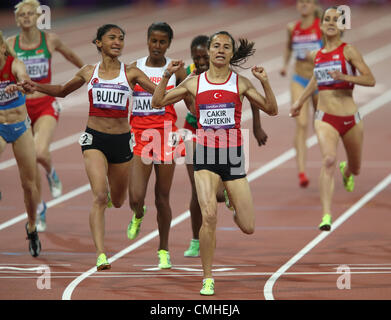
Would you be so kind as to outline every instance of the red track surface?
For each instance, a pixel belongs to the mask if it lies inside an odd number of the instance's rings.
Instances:
[[[184,258],[183,254],[191,238],[190,220],[186,218],[170,230],[170,252],[174,269],[167,271],[144,270],[157,266],[157,236],[143,243],[138,242],[157,229],[152,185],[155,181],[152,177],[146,201],[148,211],[138,239],[132,243],[126,238],[126,227],[131,217],[127,202],[121,209],[106,210],[106,248],[108,256],[116,258],[109,272],[94,273],[73,287],[69,286],[73,280],[94,266],[96,259],[88,221],[91,198],[89,191],[71,197],[49,208],[47,214],[48,230],[40,235],[43,249],[39,258],[32,258],[28,252],[23,220],[7,227],[3,224],[25,212],[16,165],[6,166],[6,161],[13,158],[9,145],[1,157],[0,189],[3,195],[0,205],[0,299],[200,299],[201,267],[199,259]],[[146,29],[154,21],[166,21],[172,25],[175,35],[167,56],[190,61],[189,46],[193,36],[225,29],[236,37],[243,36],[256,42],[257,53],[247,64],[265,64],[268,68],[272,86],[279,97],[280,115],[272,118],[262,114],[262,124],[269,137],[267,145],[259,148],[251,135],[249,175],[292,148],[294,121],[288,117],[289,78],[281,78],[278,73],[286,35],[285,25],[297,17],[294,7],[274,9],[254,7],[208,8],[204,7],[151,9],[145,8],[113,10],[74,22],[64,22],[53,30],[88,63],[96,63],[100,58],[91,42],[98,26],[114,21],[127,31],[123,62],[129,62],[147,54]],[[216,285],[214,297],[204,299],[265,299],[264,286],[273,274],[319,234],[317,227],[322,215],[317,184],[320,166],[320,149],[316,144],[308,152],[308,171],[311,182],[307,189],[299,189],[295,163],[292,157],[275,168],[250,182],[256,210],[256,233],[250,236],[243,235],[233,222],[230,213],[222,204],[219,208],[215,269],[234,268],[226,271],[215,271]],[[273,284],[273,298],[278,299],[391,299],[390,218],[390,188],[386,187],[329,235],[289,268]],[[364,118],[365,132],[362,173],[356,180],[356,190],[352,193],[345,192],[337,174],[333,209],[334,221],[391,173],[389,120],[391,116],[389,94],[382,99],[382,106]],[[366,58],[375,59],[370,65],[377,80],[376,88],[356,88],[355,97],[360,106],[364,106],[391,89],[388,72],[391,61],[391,46],[383,50],[375,57],[371,53],[386,46],[391,27],[391,7],[376,8],[361,7],[352,9],[353,30],[346,34],[345,40],[354,43]],[[62,182],[65,194],[88,183],[77,138],[71,143],[52,152],[54,163]],[[61,101],[64,107],[54,141],[61,140],[84,130],[87,116],[87,96],[85,87]],[[190,186],[184,165],[177,165],[171,196],[171,202],[174,219],[187,211],[190,197]],[[54,83],[62,82],[70,78],[77,70],[56,53],[53,60]],[[34,271],[9,269],[4,267],[30,268],[48,264],[51,271],[51,290],[37,289],[37,278],[42,275]],[[351,290],[338,290],[336,283],[339,276],[336,267],[347,264],[351,269]],[[178,126],[182,126],[186,110],[181,102],[177,107]],[[43,175],[43,198],[51,204],[51,199],[47,184]],[[134,248],[118,259],[115,254],[133,244]],[[251,121],[243,121],[243,127],[251,129]],[[341,146],[338,156],[341,161],[345,156]],[[248,76],[250,71],[241,71]],[[311,127],[309,136],[314,135]]]

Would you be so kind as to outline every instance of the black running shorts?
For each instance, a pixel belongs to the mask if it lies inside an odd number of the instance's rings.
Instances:
[[[219,175],[223,181],[235,180],[246,177],[245,166],[245,158],[242,146],[226,148],[219,148],[207,147],[197,143],[196,146],[193,158],[193,165],[194,171],[207,170],[215,173]]]
[[[87,127],[84,133],[83,132],[79,139],[79,143],[83,152],[90,149],[95,149],[99,150],[104,154],[106,158],[109,163],[123,163],[131,160],[133,156],[132,147],[133,149],[130,130],[128,133],[120,134],[109,134],[97,131]]]

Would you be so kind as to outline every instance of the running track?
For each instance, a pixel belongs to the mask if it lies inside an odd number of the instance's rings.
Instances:
[[[371,67],[377,81],[376,88],[355,87],[355,98],[365,115],[365,140],[362,171],[353,193],[346,193],[337,174],[333,207],[334,223],[332,233],[320,233],[317,229],[321,215],[317,184],[320,165],[320,153],[312,127],[309,131],[308,171],[311,181],[307,189],[299,189],[292,146],[294,121],[288,117],[289,99],[289,78],[281,78],[278,73],[286,34],[285,25],[297,17],[294,7],[282,8],[248,7],[177,7],[157,9],[139,7],[131,9],[118,9],[89,15],[86,19],[53,23],[54,31],[88,63],[94,63],[100,59],[91,42],[99,25],[116,22],[127,31],[123,62],[129,62],[147,54],[145,29],[154,21],[167,21],[174,28],[174,39],[167,56],[190,62],[189,45],[194,35],[226,29],[236,37],[242,36],[256,42],[257,52],[246,65],[260,64],[265,66],[278,99],[280,112],[277,117],[262,116],[262,124],[269,137],[267,145],[259,148],[251,135],[249,176],[256,212],[256,233],[250,236],[243,235],[233,222],[230,212],[223,205],[219,206],[217,245],[214,263],[216,286],[214,299],[244,299],[251,300],[276,299],[391,299],[390,225],[389,212],[391,157],[388,145],[391,138],[387,123],[391,116],[391,89],[387,70],[391,62],[391,47],[387,41],[391,28],[391,7],[353,7],[352,29],[344,38],[358,47]],[[152,187],[155,180],[152,176],[146,201],[148,211],[138,239],[131,243],[126,236],[126,227],[131,217],[127,202],[121,209],[106,210],[106,251],[112,262],[112,270],[100,273],[94,273],[95,251],[89,229],[88,218],[91,198],[77,137],[85,127],[87,116],[86,87],[60,101],[64,107],[52,147],[54,163],[64,187],[64,196],[53,202],[43,173],[43,195],[50,207],[47,214],[48,230],[40,236],[43,248],[41,255],[35,259],[28,254],[24,228],[25,218],[22,192],[11,148],[7,147],[0,160],[0,187],[3,197],[0,203],[0,299],[128,299],[198,299],[202,279],[200,260],[182,257],[191,237],[188,207],[190,188],[185,165],[177,165],[171,196],[173,224],[170,235],[170,250],[173,270],[157,271],[157,228]],[[67,81],[77,70],[56,53],[53,60],[54,83]],[[342,265],[350,266],[351,290],[339,290],[336,283],[340,275],[336,269]],[[41,265],[49,266],[51,273],[50,290],[36,288],[38,277],[43,275],[36,270]],[[182,126],[186,110],[180,102],[177,106],[178,126]],[[251,113],[246,102],[243,127],[251,129]],[[346,159],[341,145],[337,158]],[[243,74],[250,76],[249,70],[243,70]]]

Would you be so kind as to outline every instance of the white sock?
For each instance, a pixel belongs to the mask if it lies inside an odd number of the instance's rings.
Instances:
[[[46,174],[49,176],[53,176],[54,172],[54,167],[52,167],[49,173]]]
[[[44,203],[42,199],[41,202],[38,204],[37,209],[37,214],[41,214],[40,213],[44,208]]]

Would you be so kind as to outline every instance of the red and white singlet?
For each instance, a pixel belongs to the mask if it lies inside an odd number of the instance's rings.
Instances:
[[[242,145],[242,140],[240,126],[242,110],[242,103],[239,95],[238,84],[238,75],[231,71],[230,75],[225,83],[218,84],[209,82],[206,71],[198,76],[197,92],[195,102],[198,122],[197,137],[197,143],[205,146],[217,148],[237,147]]]
[[[320,18],[315,18],[313,23],[310,27],[305,29],[301,29],[301,21],[297,22],[292,32],[292,48],[294,55],[297,60],[307,60],[307,53],[314,50],[319,50],[322,46],[322,33],[320,27]]]
[[[109,80],[99,78],[99,70],[100,62],[95,65],[93,74],[88,84],[88,94],[90,107],[89,108],[89,115],[92,116],[118,118],[127,118],[128,116],[129,97],[132,91],[127,79],[125,67],[125,64],[121,62],[119,77]]]
[[[151,107],[152,95],[137,84],[134,86],[132,108],[130,118],[130,124],[132,128],[141,129],[146,129],[150,128],[161,129],[165,127],[164,121],[169,121],[170,125],[174,125],[177,119],[177,115],[173,104],[164,107],[160,109],[155,109]],[[156,84],[160,83],[164,72],[171,60],[170,58],[166,58],[166,64],[162,67],[150,67],[146,66],[147,56],[138,60],[137,61],[137,67],[147,75],[152,82]],[[170,78],[167,85],[166,90],[170,90],[176,86],[176,77],[174,73]]]
[[[350,64],[345,58],[344,53],[344,49],[347,44],[343,42],[339,47],[334,50],[330,52],[324,53],[320,50],[316,53],[315,61],[314,74],[317,80],[319,90],[351,89],[354,89],[354,84],[340,80],[335,80],[330,76],[329,71],[339,71],[344,74],[349,75],[355,75],[356,73],[355,67]]]

